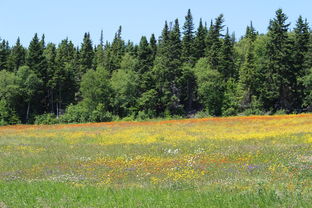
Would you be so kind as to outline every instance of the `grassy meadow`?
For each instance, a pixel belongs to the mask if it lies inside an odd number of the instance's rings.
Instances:
[[[312,201],[312,114],[295,115],[212,118],[169,121],[133,122],[119,122],[88,124],[56,125],[45,126],[23,125],[0,127],[0,208],[17,207],[162,207],[311,207]]]

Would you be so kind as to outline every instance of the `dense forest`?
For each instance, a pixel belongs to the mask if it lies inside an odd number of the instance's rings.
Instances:
[[[201,18],[196,29],[194,25],[191,10],[188,11],[183,26],[176,20],[165,24],[160,37],[156,38],[153,34],[149,37],[142,36],[139,44],[122,40],[122,27],[118,29],[112,42],[104,42],[103,31],[98,45],[94,45],[89,33],[85,33],[82,44],[78,47],[66,38],[58,44],[45,42],[45,36],[39,37],[35,34],[28,47],[22,46],[19,37],[14,45],[10,46],[7,40],[1,39],[0,46],[0,125],[23,123],[52,123],[97,122],[121,119],[146,119],[160,117],[219,116],[307,112],[312,110],[312,34],[307,21],[300,16],[291,30],[286,14],[280,8],[273,19],[269,21],[268,32],[260,35],[252,24],[247,27],[245,35],[238,40],[225,26],[222,14],[207,24]]]

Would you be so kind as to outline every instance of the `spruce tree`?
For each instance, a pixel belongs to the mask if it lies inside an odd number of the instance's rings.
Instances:
[[[44,51],[44,55],[47,62],[47,70],[48,82],[46,83],[48,100],[47,104],[48,112],[54,113],[54,104],[53,100],[54,96],[53,94],[54,84],[54,77],[56,69],[56,48],[55,44],[49,43]]]
[[[181,69],[182,65],[181,55],[182,49],[180,33],[179,24],[178,20],[175,20],[175,24],[170,32],[167,22],[166,22],[163,30],[162,35],[159,41],[160,44],[155,62],[154,70],[156,81],[156,88],[159,94],[158,112],[161,113],[166,112],[174,114],[180,113],[182,108],[181,103],[181,83],[179,82],[179,78],[182,73]]]
[[[16,71],[20,68],[19,67],[25,64],[26,51],[24,47],[22,46],[20,42],[20,38],[18,38],[15,45],[12,49],[10,54],[8,58],[8,70],[12,71]]]
[[[294,101],[294,108],[298,110],[302,107],[304,96],[304,85],[302,81],[307,71],[305,68],[304,64],[306,55],[308,51],[309,40],[310,38],[309,25],[306,19],[305,22],[301,16],[300,16],[297,21],[296,27],[294,29],[294,38],[293,55],[294,61],[293,66],[294,76],[292,84],[292,89],[295,96],[293,97]]]
[[[75,94],[77,93],[79,84],[77,78],[81,74],[77,74],[76,65],[78,65],[75,60],[76,55],[76,51],[72,42],[65,38],[59,45],[56,51],[56,56],[55,60],[56,62],[56,66],[55,71],[53,75],[53,83],[54,89],[53,87],[54,94],[53,92],[54,98],[54,110],[57,116],[60,114],[60,109],[64,109],[68,105],[75,102]]]
[[[81,75],[83,74],[88,70],[93,68],[93,63],[94,53],[92,43],[92,41],[90,37],[90,33],[86,33],[84,34],[83,43],[81,44],[80,55],[80,62],[81,66],[80,71]]]
[[[215,19],[215,23],[211,23],[208,33],[207,38],[207,45],[206,52],[209,62],[211,66],[211,69],[218,70],[219,70],[220,60],[220,51],[222,46],[222,42],[220,39],[220,37],[222,37],[221,31],[222,32],[224,25],[223,26],[224,20],[223,15],[221,14]]]
[[[152,49],[149,44],[146,37],[144,35],[141,39],[138,49],[137,56],[138,60],[138,64],[136,68],[136,70],[140,76],[140,87],[142,91],[143,91],[148,88],[151,87],[149,81],[150,71],[153,65],[153,53]]]
[[[45,82],[47,82],[48,77],[47,76],[47,65],[46,60],[43,53],[44,51],[44,42],[43,40],[39,40],[37,33],[36,33],[33,38],[28,48],[28,51],[26,59],[26,63],[39,77],[41,79]]]
[[[237,73],[235,68],[234,55],[234,46],[230,36],[229,33],[228,28],[225,36],[223,40],[220,52],[220,59],[218,69],[219,67],[219,72],[222,74],[225,81],[229,80],[230,78],[237,79]]]
[[[197,31],[196,30],[196,35],[194,41],[194,55],[196,59],[197,60],[204,57],[205,56],[206,42],[207,31],[202,22],[202,19],[200,19],[199,25]]]
[[[182,61],[193,66],[195,61],[194,56],[194,29],[193,18],[191,12],[191,10],[189,9],[186,17],[185,18],[185,22],[183,28],[182,48]]]
[[[268,40],[266,46],[266,52],[267,62],[264,73],[265,74],[265,78],[262,89],[262,99],[265,106],[266,110],[278,110],[280,109],[288,111],[288,112],[292,110],[292,101],[293,97],[291,86],[294,79],[294,72],[292,71],[291,60],[291,48],[290,41],[288,35],[289,23],[286,23],[287,19],[288,19],[281,9],[276,11],[276,17],[270,21],[268,36]]]
[[[125,44],[121,36],[122,28],[121,25],[115,35],[114,39],[110,47],[110,53],[109,60],[108,60],[110,64],[108,70],[111,72],[120,68],[120,64],[125,53]]]
[[[154,34],[152,34],[150,38],[149,44],[152,52],[152,59],[154,62],[155,58],[155,57],[157,53],[157,41]]]
[[[247,26],[245,36],[245,38],[247,38],[253,42],[253,40],[254,42],[257,36],[257,33],[253,25],[252,20],[250,23],[250,26]]]
[[[0,43],[0,70],[3,70],[8,68],[8,60],[10,52],[10,48],[8,42],[9,41],[2,40]]]

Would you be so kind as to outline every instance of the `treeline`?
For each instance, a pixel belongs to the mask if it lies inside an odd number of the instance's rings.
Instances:
[[[205,116],[220,116],[260,114],[281,112],[288,113],[297,113],[311,111],[312,107],[312,34],[307,21],[300,16],[292,30],[283,11],[279,8],[274,19],[270,20],[267,34],[259,34],[251,23],[246,29],[246,33],[238,42],[225,26],[223,14],[219,16],[208,25],[200,19],[198,29],[194,28],[191,10],[186,14],[184,25],[180,27],[178,20],[165,24],[160,37],[158,39],[153,35],[149,38],[143,36],[139,44],[123,41],[120,26],[112,42],[103,42],[103,32],[99,44],[94,46],[89,33],[85,33],[81,46],[77,47],[67,38],[59,44],[45,43],[45,37],[35,34],[28,48],[22,47],[19,38],[13,47],[5,40],[1,40],[0,47],[0,124],[71,122],[98,122],[124,118],[133,119],[143,119],[172,116],[188,116],[198,114]]]

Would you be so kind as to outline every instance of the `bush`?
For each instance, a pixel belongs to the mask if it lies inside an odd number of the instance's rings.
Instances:
[[[35,121],[34,123],[38,125],[39,125],[43,124],[41,125],[55,124],[59,123],[59,121],[54,114],[50,113],[46,113],[48,114],[44,114],[36,116],[35,117]]]
[[[21,123],[16,113],[8,104],[5,100],[1,99],[0,102],[0,126],[4,125],[15,124]]]
[[[93,110],[89,109],[85,103],[82,102],[76,105],[70,105],[66,110],[65,114],[61,116],[60,120],[65,123],[76,123],[97,122],[101,122],[112,121],[113,117],[113,116],[110,112],[106,111],[104,105],[102,104],[98,104],[95,110]]]
[[[80,103],[76,105],[69,105],[66,110],[64,116],[63,114],[60,118],[61,122],[68,123],[80,123],[87,122],[88,120],[89,114],[90,114],[86,108]]]
[[[207,110],[206,111],[204,110],[202,111],[200,111],[195,114],[195,118],[204,118],[211,117],[211,116]]]
[[[252,115],[262,115],[264,114],[262,110],[260,109],[262,109],[262,105],[260,101],[254,96],[252,96],[251,101],[249,108],[246,109],[243,113],[243,114],[247,116]]]
[[[279,110],[278,110],[273,114],[276,115],[286,115],[287,114],[285,110],[281,109]]]
[[[112,121],[113,116],[112,115],[110,112],[106,111],[105,111],[104,107],[105,108],[103,104],[98,104],[98,105],[94,111],[93,110],[90,118],[91,123],[92,122],[101,122]]]

